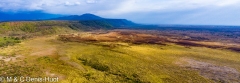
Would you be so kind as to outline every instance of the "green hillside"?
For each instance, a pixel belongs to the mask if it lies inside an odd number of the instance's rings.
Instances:
[[[105,29],[112,29],[113,27],[112,25],[106,22],[102,21],[23,21],[21,22],[4,22],[0,23],[0,35],[13,36],[18,36],[22,35],[35,36],[46,35],[59,33],[66,32],[73,30],[88,30]]]
[[[0,23],[0,33],[1,35],[14,36],[27,35],[31,36],[35,36],[51,34],[58,33],[60,29],[62,32],[64,28],[66,30],[71,28],[68,28],[69,23],[68,22],[60,21],[23,21],[21,22],[6,22]]]
[[[37,36],[43,36],[48,35],[69,33],[73,33],[77,31],[85,31],[101,29],[111,29],[113,28],[112,25],[102,21],[21,21],[17,22],[4,22],[0,23],[0,47],[10,45],[21,42],[21,40],[34,37]],[[16,39],[18,40],[15,40]]]

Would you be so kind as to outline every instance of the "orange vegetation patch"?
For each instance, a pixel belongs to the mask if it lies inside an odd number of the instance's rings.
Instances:
[[[206,41],[198,40],[200,41],[192,40],[187,40],[183,38],[176,36],[171,36],[171,34],[159,34],[158,32],[150,31],[132,30],[112,30],[114,31],[109,31],[103,32],[105,31],[96,32],[92,32],[77,34],[71,34],[63,35],[59,35],[59,39],[63,41],[82,42],[120,42],[124,42],[136,44],[144,44],[142,43],[151,44],[155,44],[166,45],[163,43],[174,43],[180,45],[189,47],[190,46],[202,47],[215,48],[228,49],[233,51],[240,52],[240,46],[239,44],[227,43],[210,41],[204,40]]]
[[[59,38],[64,41],[73,41],[77,42],[90,41],[109,42],[127,42],[137,44],[147,43],[152,44],[164,44],[162,43],[166,40],[162,38],[161,38],[156,35],[141,33],[137,32],[123,31],[111,31],[113,32],[99,33],[95,33],[83,34],[79,34],[75,35],[77,34],[65,35],[59,35]]]

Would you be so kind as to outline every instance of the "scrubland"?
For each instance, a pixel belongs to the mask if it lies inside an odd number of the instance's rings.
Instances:
[[[211,47],[213,41],[193,41],[179,38],[174,38],[174,36],[162,36],[157,33],[152,33],[146,34],[146,32],[139,31],[123,30],[92,31],[88,32],[84,31],[75,31],[70,28],[64,29],[59,28],[57,29],[64,32],[51,34],[34,36],[24,39],[16,39],[8,37],[4,38],[0,38],[0,44],[7,41],[14,42],[18,42],[13,45],[8,45],[1,47],[0,52],[1,65],[0,68],[0,76],[25,76],[42,77],[46,76],[55,77],[59,77],[59,83],[216,83],[240,83],[240,55],[239,51],[230,49],[228,48],[235,45],[230,45],[222,44],[225,42],[214,41],[220,43],[215,47]],[[193,42],[195,44],[186,44],[189,42]],[[186,43],[180,43],[184,40]],[[240,45],[235,43],[233,44]]]

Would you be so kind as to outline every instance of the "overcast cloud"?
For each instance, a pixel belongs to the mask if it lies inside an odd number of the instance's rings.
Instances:
[[[138,23],[159,24],[198,24],[221,25],[240,25],[240,0],[0,0],[0,9],[3,11],[26,11],[41,10],[45,12],[57,14],[75,14],[80,15],[84,13],[91,13],[105,17],[110,18],[126,18]]]

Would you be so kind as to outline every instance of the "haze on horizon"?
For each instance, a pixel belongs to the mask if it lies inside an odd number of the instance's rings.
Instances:
[[[107,18],[125,18],[138,23],[153,24],[185,24],[208,25],[240,25],[240,4],[240,0],[110,0],[54,0],[0,0],[0,11],[7,12],[30,11],[43,11],[49,13],[57,14],[74,15],[80,15],[86,13],[91,13]]]

